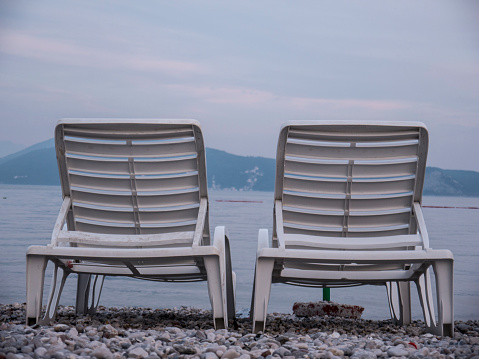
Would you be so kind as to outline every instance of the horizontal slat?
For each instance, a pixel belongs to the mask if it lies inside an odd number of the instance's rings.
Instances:
[[[288,192],[283,194],[283,205],[286,207],[294,207],[298,208],[322,210],[341,211],[345,210],[346,202],[345,198],[332,199],[330,198],[320,198],[297,194],[292,194]],[[404,196],[393,196],[385,198],[358,199],[353,197],[349,202],[349,207],[351,211],[389,210],[404,208],[411,208],[412,204],[412,195],[406,195]]]
[[[397,209],[406,208],[410,209],[412,205],[412,195],[407,195],[403,196],[398,196],[387,198],[356,199],[354,198],[350,200],[349,205],[350,211],[364,211],[379,210],[377,211],[386,210],[392,210]]]
[[[365,181],[353,181],[351,187],[351,194],[398,194],[410,192],[414,191],[415,182],[415,178],[402,178],[398,179],[393,179],[386,181],[373,181],[369,182]]]
[[[378,147],[335,147],[317,146],[310,144],[300,144],[287,142],[286,147],[286,155],[289,156],[304,157],[328,159],[368,160],[379,159],[398,159],[417,155],[417,145],[414,144],[410,145],[390,146]]]
[[[128,212],[122,211],[116,211],[87,208],[75,206],[74,209],[74,215],[76,219],[83,219],[97,221],[116,223],[135,223],[135,216],[133,210]],[[141,225],[148,224],[153,224],[177,222],[190,221],[195,221],[197,218],[198,208],[190,208],[192,209],[187,209],[164,211],[139,212],[139,217]]]
[[[139,207],[144,208],[150,208],[178,206],[195,204],[199,203],[199,193],[197,189],[193,189],[188,191],[184,190],[174,194],[153,194],[143,195],[139,192],[137,199]],[[117,207],[131,207],[133,204],[131,193],[125,192],[121,193],[121,192],[107,194],[87,192],[73,189],[72,194],[72,198],[73,202],[82,203],[90,205]]]
[[[195,172],[191,174],[187,174],[175,176],[169,176],[162,178],[136,178],[135,181],[137,191],[164,191],[180,189],[194,188],[198,186],[198,176]],[[107,178],[87,176],[86,173],[79,174],[75,173],[70,173],[70,183],[72,187],[77,187],[86,188],[94,190],[129,191],[132,190],[131,180],[128,178],[114,178],[116,177]]]
[[[318,193],[331,194],[342,194],[346,193],[347,186],[347,182],[345,180],[341,181],[319,181],[312,179],[302,179],[285,176],[284,180],[283,187],[285,191],[306,192]]]
[[[178,226],[172,227],[144,227],[141,229],[141,233],[145,234],[166,233],[177,232],[190,231],[194,231],[196,226],[195,224],[191,224],[189,225]]]
[[[329,229],[325,227],[321,228],[312,226],[308,227],[303,225],[292,224],[284,222],[284,234],[301,234],[317,236],[322,236],[343,237],[342,228],[336,227],[332,227]],[[375,227],[377,228],[372,228],[367,231],[363,227],[361,233],[354,228],[348,228],[348,232],[346,233],[346,237],[367,237],[390,236],[409,234],[409,228],[399,228]]]
[[[356,230],[360,228],[385,227],[403,225],[409,225],[410,213],[406,212],[405,213],[401,213],[381,215],[364,215],[366,216],[350,215],[348,218],[348,227],[349,231]],[[295,212],[283,209],[283,220],[290,225],[293,224],[308,226],[332,227],[342,227],[344,222],[344,215],[338,214],[330,214],[332,215]]]
[[[116,246],[124,247],[151,246],[159,246],[163,245],[192,243],[194,232],[182,232],[153,235],[136,235],[132,236],[124,235],[116,235],[116,236],[101,234],[93,234],[85,232],[73,231],[61,231],[58,238],[58,242],[73,243],[87,245]]]
[[[377,282],[388,281],[405,280],[409,279],[412,273],[403,270],[391,271],[377,271],[370,273],[368,271],[364,272],[358,271],[330,271],[332,272],[288,269],[284,269],[281,274],[282,277],[290,279],[297,278],[302,281],[312,280],[316,279],[324,282],[329,280],[334,281],[359,281],[370,282],[379,281]]]
[[[104,258],[92,260],[81,260],[81,263],[86,266],[90,265],[93,266],[113,266],[124,267],[126,261],[134,266],[157,267],[176,267],[196,265],[197,261],[194,259],[186,257],[162,257],[160,256],[152,258],[148,258],[144,257],[139,260],[134,260],[130,259],[127,261],[128,255],[121,256],[123,257]],[[132,237],[161,236],[164,234],[155,234],[153,235],[138,235]],[[129,251],[133,250],[135,246],[128,248],[128,246],[124,246],[120,250],[122,253],[125,248]],[[93,236],[113,236],[108,234],[90,234]],[[181,235],[189,232],[177,232]],[[174,233],[166,234],[167,236],[174,235]],[[91,233],[81,232],[87,235]]]
[[[285,160],[285,174],[291,174],[308,176],[329,177],[348,177],[348,162],[339,163],[321,162],[298,158],[289,158]],[[382,178],[411,175],[415,175],[416,171],[416,159],[407,159],[410,160],[406,162],[390,163],[385,162],[374,164],[368,164],[354,163],[352,166],[352,176],[356,178]]]
[[[136,234],[136,229],[133,227],[121,227],[102,225],[97,224],[80,222],[75,222],[76,230],[93,233],[116,234],[125,234],[132,235]],[[173,232],[180,232],[195,231],[195,224],[188,224],[184,225],[165,227],[145,227],[141,228],[140,233],[143,234],[170,233]]]
[[[140,266],[136,268],[141,276],[158,276],[156,277],[165,276],[171,278],[175,276],[181,276],[182,279],[185,275],[189,275],[193,278],[200,278],[204,276],[197,267],[193,266],[169,267],[142,267]],[[132,274],[131,270],[125,266],[117,266],[113,267],[104,265],[100,266],[92,264],[88,265],[82,264],[73,264],[73,271],[77,273],[93,273],[98,274],[131,276]],[[135,274],[136,277],[139,274]]]
[[[374,178],[393,177],[397,177],[411,175],[416,175],[417,163],[415,158],[407,162],[401,163],[395,163],[365,164],[361,164],[355,163],[352,169],[352,176],[356,178]]]
[[[122,224],[131,224],[133,227],[135,222],[135,217],[133,211],[128,212],[124,211],[107,211],[80,207],[74,206],[73,209],[74,216],[76,220],[84,219],[87,220],[106,222]]]
[[[310,162],[304,161],[299,158],[287,158],[285,162],[284,172],[290,174],[304,175],[311,176],[336,177],[348,177],[348,164],[346,163],[337,164],[325,163]]]
[[[334,129],[330,126],[321,126],[321,130],[314,126],[301,126],[301,128],[296,128],[292,125],[288,132],[288,137],[293,138],[307,140],[336,141],[352,142],[369,141],[375,141],[382,142],[386,140],[396,141],[403,140],[418,139],[419,135],[417,128],[393,127],[385,128],[384,126],[382,129],[378,127],[375,128],[369,127],[366,130],[365,127],[357,126],[351,125],[353,126],[341,126],[341,131],[337,130],[338,126]]]
[[[377,237],[360,239],[356,238],[337,238],[300,235],[285,234],[283,238],[285,242],[286,246],[300,246],[305,248],[318,249],[332,249],[365,250],[388,249],[407,247],[422,246],[422,241],[420,235],[405,235],[399,236]]]
[[[410,234],[409,228],[392,228],[381,230],[379,226],[378,228],[377,228],[373,231],[361,231],[363,232],[354,231],[354,229],[350,229],[350,231],[345,235],[348,237],[357,237],[359,238],[372,237],[391,236],[406,235]]]
[[[198,215],[198,208],[193,208],[189,209],[175,210],[160,212],[139,212],[140,224],[151,224],[168,223],[181,222],[192,221],[196,222]]]
[[[188,157],[184,157],[166,158],[162,161],[158,160],[142,161],[134,161],[133,166],[134,174],[139,175],[168,174],[175,173],[181,173],[197,171],[197,163],[196,156],[192,156]],[[74,171],[107,174],[121,174],[125,175],[130,174],[130,166],[127,160],[118,160],[93,157],[86,157],[80,158],[70,157],[66,159],[69,170]]]
[[[192,155],[196,153],[196,145],[193,138],[187,139],[179,139],[178,142],[168,142],[142,145],[140,144],[133,145],[106,143],[97,142],[85,143],[65,140],[66,153],[84,156],[113,157],[119,157],[123,158],[128,157],[155,158],[161,157],[180,156]]]
[[[310,226],[331,227],[342,227],[344,220],[344,216],[338,215],[320,215],[316,214],[304,213],[292,212],[283,208],[283,219],[284,223]]]
[[[192,125],[175,125],[161,124],[161,127],[157,125],[149,125],[134,123],[129,124],[115,124],[113,127],[112,124],[97,124],[93,127],[88,125],[64,125],[64,136],[71,136],[95,139],[137,139],[135,140],[144,139],[164,139],[190,137],[194,136],[193,135]]]
[[[284,191],[303,192],[330,194],[343,194],[347,193],[347,183],[345,179],[336,179],[290,176],[292,175],[285,175],[283,186]],[[362,180],[353,180],[351,187],[351,194],[398,194],[412,191],[414,189],[415,179],[410,177],[398,177],[398,178]]]
[[[319,198],[303,196],[286,193],[283,196],[283,206],[288,207],[293,207],[309,209],[325,210],[338,211],[344,211],[345,207],[345,198],[335,199]]]
[[[293,269],[305,270],[328,271],[367,271],[390,270],[404,270],[404,264],[391,263],[381,264],[363,264],[359,265],[337,264],[326,264],[312,263],[306,262],[302,260],[293,260],[289,259],[283,262],[284,268]]]

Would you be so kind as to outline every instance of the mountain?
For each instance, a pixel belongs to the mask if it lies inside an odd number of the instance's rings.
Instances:
[[[54,152],[55,152],[54,147],[54,138],[47,140],[33,145],[22,150],[8,155],[1,158],[0,159],[0,164],[7,162],[16,158],[22,157],[22,156],[34,151],[39,150],[46,149],[50,149]]]
[[[426,172],[424,189],[423,194],[428,195],[455,196],[466,196],[479,197],[479,172],[460,170],[446,170],[435,167],[427,167]]]
[[[230,154],[224,151],[208,148],[206,148],[207,169],[208,183],[209,187],[217,189],[257,190],[260,191],[271,191],[274,189],[275,167],[275,159],[260,157],[247,157]]]
[[[40,148],[29,151],[25,149],[22,154],[16,153],[0,159],[0,183],[11,184],[47,185],[60,185],[60,183],[57,166],[55,150],[53,146],[52,147]]]
[[[24,148],[25,146],[6,140],[0,140],[0,157],[6,156],[13,153],[17,152]]]
[[[274,191],[275,165],[275,160],[270,158],[233,155],[224,151],[206,148],[208,184],[210,188],[220,189],[270,191]],[[9,184],[54,185],[59,185],[59,179],[53,139],[40,143],[0,159],[0,183]],[[435,167],[427,167],[424,191],[424,195],[449,196],[474,196],[479,197],[479,172],[458,170],[446,170]]]

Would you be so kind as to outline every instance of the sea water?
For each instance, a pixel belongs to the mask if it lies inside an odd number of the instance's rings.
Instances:
[[[61,189],[55,186],[30,186],[0,185],[0,303],[25,302],[25,255],[28,245],[45,245],[50,242],[51,232],[61,204]],[[259,228],[267,228],[271,236],[273,208],[273,192],[240,192],[209,190],[211,236],[216,226],[226,226],[231,243],[233,269],[236,273],[236,309],[245,313],[250,307],[258,232]],[[455,319],[479,319],[479,209],[443,208],[424,208],[424,214],[430,237],[430,247],[437,249],[451,249],[455,258],[454,271]],[[108,307],[138,306],[154,308],[169,308],[183,306],[210,308],[206,283],[161,283],[121,277],[107,277],[104,284],[100,304]],[[331,300],[339,303],[365,306],[364,319],[387,319],[389,315],[386,293],[384,286],[364,286],[351,288],[331,289]],[[322,289],[306,288],[273,283],[268,312],[291,313],[294,301],[317,301],[322,299]],[[439,197],[425,197],[423,201],[424,206],[479,207],[479,198]],[[60,301],[63,305],[75,305],[76,275],[71,275],[68,279]],[[413,319],[421,319],[422,314],[414,286],[412,291]],[[53,268],[48,265],[44,299],[48,294],[49,280]]]

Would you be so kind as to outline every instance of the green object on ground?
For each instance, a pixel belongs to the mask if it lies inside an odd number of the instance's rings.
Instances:
[[[323,288],[323,301],[330,301],[330,288]]]

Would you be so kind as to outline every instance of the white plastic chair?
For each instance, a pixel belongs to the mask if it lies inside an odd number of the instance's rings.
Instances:
[[[215,328],[226,328],[235,315],[234,276],[231,266],[229,240],[224,227],[216,227],[212,243],[210,239],[204,142],[199,123],[193,120],[68,119],[59,121],[55,130],[56,149],[63,195],[63,203],[52,234],[51,244],[44,246],[30,246],[27,252],[27,324],[53,322],[65,280],[70,273],[78,273],[77,313],[94,312],[98,304],[104,276],[127,276],[141,279],[170,282],[207,281]],[[40,320],[45,269],[49,260],[56,264],[45,316]]]
[[[433,250],[429,248],[429,240],[421,209],[421,203],[428,144],[428,133],[423,123],[399,122],[382,122],[378,123],[310,121],[287,123],[282,127],[278,142],[272,243],[269,243],[268,230],[262,229],[259,234],[251,313],[254,332],[264,330],[270,293],[271,283],[283,283],[318,288],[363,285],[386,285],[391,313],[395,324],[411,323],[410,282],[416,283],[428,330],[439,335],[453,335],[453,254],[448,250]],[[438,316],[436,321],[429,271],[430,267],[434,268]]]

